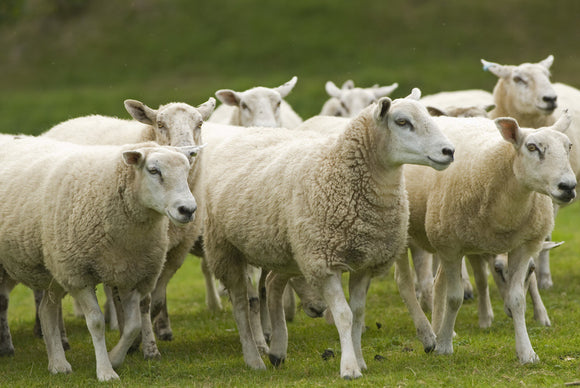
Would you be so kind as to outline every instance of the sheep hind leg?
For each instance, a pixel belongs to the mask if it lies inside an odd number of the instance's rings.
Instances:
[[[39,315],[39,306],[43,296],[44,291],[42,290],[33,290],[34,297],[35,303],[35,324],[33,330],[34,335],[39,338],[42,338],[42,332]]]
[[[161,354],[158,349],[151,319],[151,297],[149,293],[141,299],[139,306],[140,306],[141,320],[141,342],[143,355],[145,359],[157,359],[161,357]]]
[[[433,305],[433,284],[434,280],[433,275],[433,260],[432,255],[428,252],[411,243],[409,245],[417,280],[416,287],[416,292],[421,308],[426,312],[432,311]]]
[[[54,374],[61,373],[68,373],[72,372],[72,368],[66,359],[62,344],[59,323],[59,311],[60,301],[65,293],[63,289],[56,289],[56,285],[55,288],[44,292],[39,308],[39,314],[42,326],[43,336],[47,351],[49,363],[48,368],[50,372]],[[102,334],[103,348],[104,346],[104,329]],[[95,343],[95,348],[98,346]]]
[[[269,305],[268,296],[269,292],[267,291],[266,280],[270,273],[271,272],[262,270],[260,276],[258,288],[259,290],[260,316],[260,320],[263,334],[266,342],[269,343],[272,337],[272,326],[270,314],[269,309]]]
[[[209,310],[213,312],[221,311],[223,309],[221,301],[214,277],[212,272],[208,268],[206,260],[202,256],[201,261],[201,266],[202,272],[204,276],[206,289],[206,304]]]
[[[141,310],[140,308],[141,296],[137,291],[125,292],[119,291],[119,296],[121,301],[123,313],[123,327],[121,336],[118,343],[115,346],[109,353],[109,357],[114,368],[118,368],[123,362],[128,350],[138,336],[141,330]]]
[[[429,353],[435,349],[436,343],[436,337],[434,331],[418,301],[415,291],[413,275],[410,268],[409,259],[406,252],[398,257],[395,263],[395,277],[399,290],[399,292],[412,318],[419,338],[423,345],[425,352]]]
[[[269,357],[271,363],[276,367],[280,366],[285,360],[287,354],[288,336],[285,314],[285,310],[283,306],[283,295],[290,277],[289,275],[273,272],[269,272],[264,286],[267,290],[268,297],[267,300],[271,325],[271,339]]]
[[[461,257],[456,257],[440,256],[440,261],[439,270],[435,280],[435,290],[434,298],[435,302],[433,314],[433,327],[437,336],[437,345],[435,351],[439,354],[453,354],[453,344],[454,328],[457,315],[463,301],[463,285],[461,277]]]
[[[105,322],[108,323],[110,330],[119,330],[118,318],[115,306],[114,301],[113,291],[111,287],[107,286],[103,286],[104,292],[106,296],[106,301],[104,306],[105,314]]]
[[[252,280],[252,276],[248,275],[246,276],[249,312],[249,317],[255,343],[262,354],[269,354],[269,349],[262,326],[261,319],[261,306],[258,285],[255,285]],[[268,321],[270,320],[269,315],[264,318]],[[250,271],[254,268],[248,268]]]
[[[551,327],[551,322],[541,296],[539,292],[537,279],[535,273],[531,273],[529,276],[529,284],[527,288],[531,298],[533,305],[534,315],[534,319],[540,324],[547,327]]]
[[[4,274],[4,276],[0,276],[1,281],[0,284],[0,356],[14,356],[14,348],[8,321],[8,315],[9,297],[10,293],[17,283],[9,278],[7,274]],[[3,270],[0,266],[0,271],[4,271]]]
[[[478,322],[480,328],[490,328],[494,318],[489,292],[487,265],[488,259],[481,255],[469,255],[468,259],[473,269],[476,287],[478,294]]]
[[[339,334],[341,349],[341,378],[348,379],[358,378],[362,376],[355,352],[352,335],[353,319],[353,314],[347,302],[342,288],[341,277],[341,272],[335,270],[334,273],[323,280],[321,287],[321,292],[334,318],[335,324]]]

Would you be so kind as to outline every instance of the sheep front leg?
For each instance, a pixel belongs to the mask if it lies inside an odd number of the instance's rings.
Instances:
[[[264,287],[267,289],[267,301],[269,312],[269,318],[271,325],[271,340],[269,356],[270,362],[277,367],[281,365],[285,360],[287,354],[288,336],[285,314],[283,295],[290,276],[285,274],[270,272],[267,276]]]
[[[149,293],[141,299],[139,306],[141,315],[141,342],[143,355],[145,359],[157,359],[161,357],[161,354],[158,349],[155,336],[153,330],[151,310],[150,312],[151,304],[151,297]]]
[[[453,344],[454,326],[459,309],[462,305],[464,292],[461,274],[461,265],[462,261],[461,256],[438,255],[440,264],[438,273],[435,280],[433,322],[433,327],[437,336],[437,343],[435,351],[439,354],[453,354]]]
[[[123,314],[122,322],[122,333],[118,343],[109,353],[109,357],[114,368],[118,368],[123,362],[127,352],[141,331],[141,313],[140,308],[141,296],[136,290],[128,292],[119,291],[119,296],[121,301]]]
[[[488,259],[482,255],[469,255],[468,257],[474,273],[475,282],[478,294],[478,319],[480,328],[490,328],[494,317],[489,293],[487,265]]]
[[[418,336],[424,347],[425,352],[429,353],[435,349],[436,343],[436,337],[432,327],[420,306],[415,293],[413,276],[410,268],[409,259],[406,252],[395,261],[395,276],[400,294],[410,314],[415,326]],[[432,271],[429,266],[429,271]]]
[[[546,309],[543,303],[543,301],[539,292],[537,278],[535,273],[531,273],[529,277],[529,284],[527,288],[528,291],[532,300],[534,313],[534,319],[540,324],[547,327],[551,327],[551,322]]]
[[[362,376],[356,357],[352,336],[352,330],[353,314],[347,302],[342,288],[340,271],[334,271],[334,273],[323,280],[321,288],[321,292],[334,318],[335,325],[339,334],[341,346],[341,377],[347,379],[358,378]]]
[[[363,271],[358,272],[351,272],[349,282],[349,303],[353,315],[352,336],[354,349],[358,364],[361,370],[366,370],[367,368],[362,352],[362,334],[365,324],[365,312],[366,298],[371,280],[370,273]]]
[[[509,277],[507,295],[505,303],[511,314],[513,321],[515,333],[516,350],[519,360],[522,364],[539,362],[539,358],[533,349],[528,334],[525,319],[526,300],[525,296],[525,283],[530,270],[530,255],[528,250],[522,248],[513,251],[508,254],[508,271]]]
[[[8,315],[9,297],[10,293],[17,283],[10,278],[6,273],[2,274],[3,270],[0,266],[0,279],[3,279],[0,283],[0,356],[14,356],[14,348],[8,322]]]
[[[104,316],[101,311],[93,287],[87,287],[79,290],[72,290],[71,294],[78,304],[85,318],[87,326],[92,338],[96,359],[96,365],[97,377],[99,381],[107,381],[120,378],[113,369],[111,362],[107,353],[105,338],[105,321]],[[43,331],[46,339],[47,333],[43,324]]]

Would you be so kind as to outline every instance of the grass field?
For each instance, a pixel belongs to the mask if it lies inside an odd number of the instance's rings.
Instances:
[[[168,299],[175,339],[171,342],[159,342],[162,360],[145,361],[140,354],[131,354],[119,371],[121,382],[113,385],[132,387],[153,386],[175,387],[192,386],[410,386],[530,386],[557,386],[580,380],[580,338],[577,334],[580,315],[580,268],[577,263],[577,248],[580,241],[575,226],[580,215],[580,205],[576,204],[560,212],[554,237],[555,241],[566,240],[565,244],[552,252],[554,288],[542,293],[553,327],[541,327],[534,321],[530,301],[527,314],[528,330],[533,346],[542,361],[534,365],[520,365],[516,356],[512,321],[504,313],[499,294],[490,276],[492,302],[496,319],[490,329],[478,329],[476,301],[464,302],[457,320],[453,356],[439,356],[424,353],[392,276],[373,280],[368,296],[366,320],[367,329],[363,336],[363,352],[369,368],[362,378],[350,383],[340,380],[340,347],[336,329],[320,319],[309,319],[301,310],[289,327],[289,343],[288,358],[282,368],[276,369],[267,363],[268,371],[249,370],[244,363],[230,303],[224,298],[225,311],[216,314],[208,313],[204,303],[204,287],[198,258],[190,257],[170,284]],[[53,376],[47,372],[47,359],[43,341],[32,336],[34,313],[32,292],[19,285],[12,294],[9,316],[16,352],[15,358],[2,358],[0,365],[0,385],[24,387],[45,386],[97,386],[93,349],[88,331],[82,319],[73,316],[69,297],[65,299],[65,318],[72,349],[66,352],[74,374]],[[321,355],[329,347],[337,356],[325,362]],[[107,343],[112,346],[118,338],[118,333],[108,331]],[[376,356],[385,357],[377,361]]]
[[[360,85],[400,83],[394,97],[406,96],[415,85],[426,94],[447,90],[482,88],[491,91],[497,78],[481,70],[480,58],[507,64],[538,61],[554,53],[553,80],[580,87],[578,44],[580,40],[580,3],[576,0],[492,0],[488,1],[364,0],[295,0],[291,1],[223,0],[219,2],[182,0],[0,0],[0,132],[37,134],[65,119],[95,113],[129,118],[121,102],[127,98],[138,99],[153,107],[169,101],[184,101],[196,106],[222,88],[244,89],[258,85],[278,86],[297,74],[299,81],[287,99],[304,119],[317,113],[325,100],[324,83],[330,79],[339,84],[350,78]],[[578,264],[580,204],[560,211],[553,239],[567,243],[552,252],[553,289],[541,292],[553,325],[549,329],[535,324],[531,310],[527,312],[529,337],[542,362],[524,367],[517,362],[512,322],[505,314],[495,286],[491,285],[495,319],[492,329],[478,329],[476,302],[465,302],[456,324],[455,354],[443,357],[424,353],[391,275],[374,281],[369,293],[363,349],[369,368],[362,379],[346,383],[339,378],[340,349],[336,328],[299,313],[289,328],[290,341],[287,362],[280,368],[257,373],[245,367],[230,304],[224,299],[225,312],[210,314],[204,306],[204,289],[198,258],[189,258],[170,285],[168,296],[175,341],[159,343],[162,360],[144,361],[138,353],[129,356],[119,372],[122,381],[111,385],[127,387],[160,386],[446,386],[558,386],[580,380],[580,337],[577,333],[580,316],[580,268]],[[9,315],[16,352],[15,357],[0,359],[0,386],[97,386],[93,347],[83,320],[74,317],[67,297],[65,318],[72,349],[66,353],[75,373],[52,377],[48,372],[44,342],[32,336],[34,313],[32,293],[21,285],[12,294]],[[324,362],[321,355],[326,348],[334,349],[336,356]],[[108,332],[109,349],[119,337],[115,332]]]

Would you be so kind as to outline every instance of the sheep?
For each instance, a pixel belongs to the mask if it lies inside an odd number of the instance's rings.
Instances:
[[[168,221],[181,225],[192,221],[197,205],[186,183],[192,159],[200,147],[167,148],[151,143],[122,146],[85,146],[43,138],[26,137],[0,142],[0,194],[4,200],[0,206],[2,221],[0,228],[0,263],[12,282],[21,282],[32,288],[45,290],[40,307],[40,316],[48,357],[48,368],[51,373],[68,373],[73,370],[65,357],[57,321],[60,302],[65,293],[70,293],[81,305],[95,348],[97,376],[100,382],[119,378],[113,368],[121,365],[128,349],[140,330],[139,304],[141,299],[152,290],[163,263],[168,242],[167,233]],[[125,313],[125,329],[117,345],[107,354],[104,333],[104,319],[95,296],[95,286],[101,282],[119,289]]]
[[[331,81],[328,81],[325,86],[326,91],[331,98],[325,102],[319,115],[327,116],[348,117],[354,117],[367,106],[376,101],[378,98],[390,95],[398,86],[397,82],[389,86],[379,87],[377,85],[367,88],[354,87],[354,83],[351,79],[344,83],[340,89]]]
[[[517,355],[521,363],[538,362],[539,358],[532,348],[525,325],[525,302],[524,283],[532,262],[530,258],[540,251],[545,238],[554,226],[552,202],[569,203],[575,196],[576,178],[570,166],[569,155],[571,143],[563,132],[570,124],[570,117],[565,115],[553,126],[536,130],[521,128],[513,118],[499,118],[494,121],[483,118],[464,119],[443,117],[433,119],[457,147],[456,160],[447,171],[434,174],[429,169],[408,165],[403,169],[408,191],[410,207],[409,234],[413,242],[438,256],[440,265],[434,288],[435,298],[432,322],[437,338],[436,353],[449,354],[453,352],[452,338],[455,320],[463,299],[463,292],[460,277],[461,257],[466,256],[508,253],[509,283],[505,304],[513,317]]]
[[[229,291],[246,364],[254,369],[265,369],[250,329],[245,275],[247,263],[272,270],[280,276],[302,276],[321,293],[335,319],[340,338],[342,351],[340,373],[343,378],[358,378],[366,367],[361,348],[361,334],[364,324],[364,304],[371,276],[380,273],[401,257],[406,247],[408,211],[405,188],[402,179],[402,164],[407,163],[425,164],[440,170],[446,168],[453,159],[453,146],[434,124],[426,109],[417,101],[421,91],[415,89],[410,97],[393,101],[385,96],[346,123],[338,137],[328,137],[307,129],[301,131],[281,129],[248,129],[238,136],[227,134],[215,146],[210,139],[203,155],[203,163],[211,167],[203,172],[202,182],[213,182],[204,186],[201,203],[204,208],[203,224],[206,259],[211,270]],[[415,304],[422,317],[422,342],[427,351],[432,350],[435,339],[431,327],[415,299]],[[302,126],[313,128],[337,123],[336,118],[319,116],[306,121]],[[275,364],[284,360],[286,344],[271,344],[270,358]],[[347,303],[341,286],[341,274],[350,270],[350,308]]]
[[[303,123],[300,117],[284,99],[291,91],[294,87],[297,81],[297,77],[295,75],[291,80],[276,88],[256,87],[240,92],[229,89],[222,89],[217,91],[215,95],[222,103],[214,112],[208,121],[212,122],[247,127],[282,127],[292,129]]]
[[[211,97],[207,101],[196,108],[184,103],[172,103],[161,106],[158,110],[151,109],[144,104],[134,100],[125,100],[125,108],[138,122],[102,116],[91,116],[69,120],[56,126],[43,134],[43,136],[83,144],[118,144],[133,143],[145,140],[153,140],[163,145],[180,146],[202,145],[201,128],[203,121],[207,119],[215,107],[215,99]],[[160,339],[169,340],[173,337],[166,309],[166,287],[173,274],[180,268],[188,252],[201,232],[196,222],[185,227],[176,227],[171,224],[168,232],[170,241],[163,269],[151,295],[151,318],[162,316],[161,323],[155,322],[155,328]],[[156,358],[160,356],[153,333],[148,312],[143,311],[143,353],[146,358]],[[196,160],[189,177],[190,190],[194,191],[200,167]]]
[[[432,116],[446,116],[467,118],[470,117],[488,117],[488,112],[494,108],[495,108],[495,104],[487,104],[483,105],[457,106],[453,105],[447,106],[443,108],[438,108],[433,106],[427,105],[427,109]]]

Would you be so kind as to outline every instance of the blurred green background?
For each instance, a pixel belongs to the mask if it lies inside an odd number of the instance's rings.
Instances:
[[[552,80],[579,87],[580,0],[493,0],[483,1],[449,0],[430,1],[424,0],[294,0],[290,1],[230,0],[0,0],[0,132],[36,134],[65,119],[95,113],[129,118],[121,102],[127,98],[138,99],[153,107],[173,100],[197,105],[222,88],[241,90],[260,85],[275,87],[298,75],[298,83],[287,99],[304,119],[317,114],[326,98],[324,83],[329,79],[339,84],[350,78],[359,86],[400,83],[393,97],[405,97],[415,85],[426,94],[447,90],[479,88],[491,91],[497,78],[481,70],[480,58],[505,64],[540,61],[550,54],[555,55]]]

